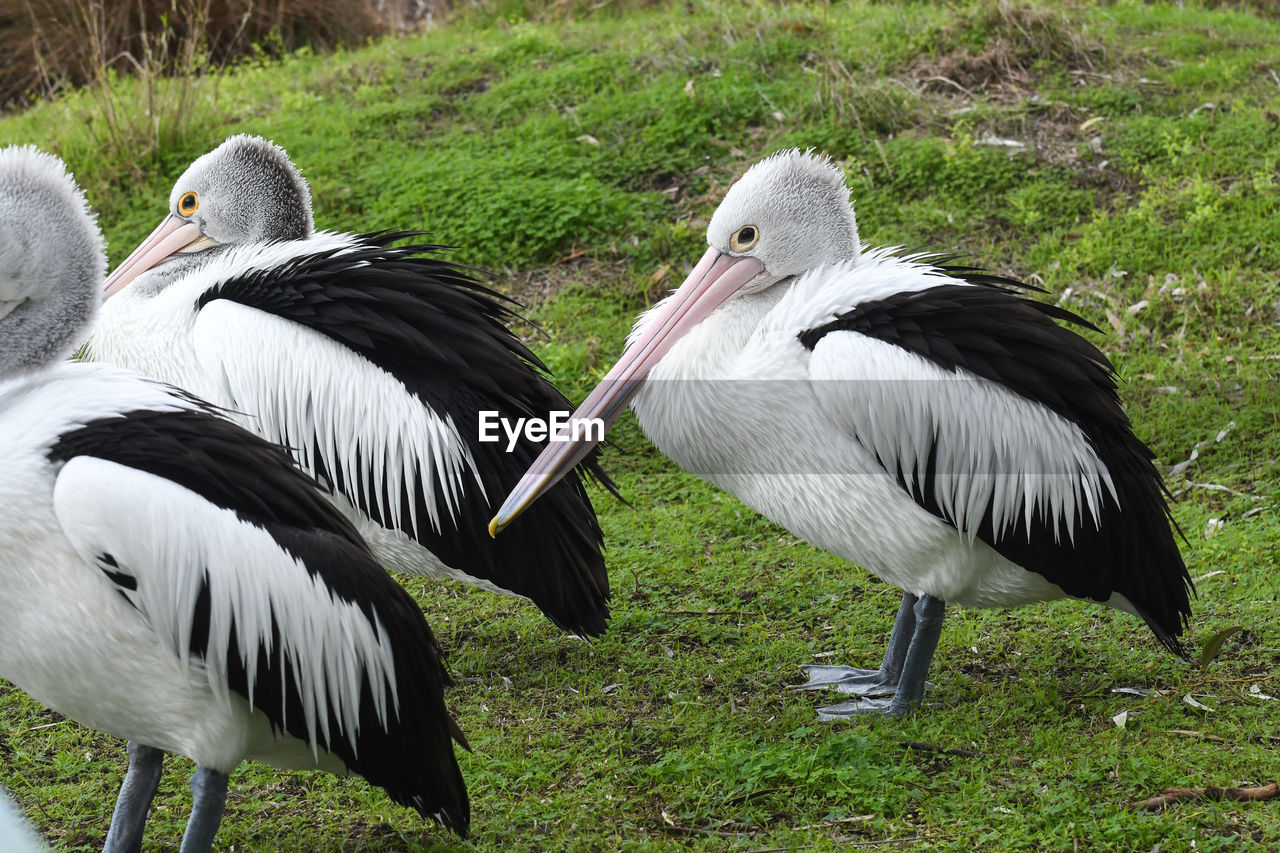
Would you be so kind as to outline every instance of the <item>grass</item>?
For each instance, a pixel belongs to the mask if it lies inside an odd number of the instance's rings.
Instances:
[[[159,221],[172,181],[189,161],[234,131],[261,133],[285,145],[312,182],[321,228],[419,227],[458,247],[457,258],[499,269],[552,339],[530,335],[570,396],[581,398],[614,360],[634,314],[675,284],[704,247],[704,224],[729,183],[758,157],[785,145],[822,147],[845,166],[866,243],[957,249],[973,262],[1033,281],[1107,332],[1094,338],[1119,365],[1132,421],[1164,465],[1199,593],[1188,639],[1195,649],[1224,627],[1245,626],[1204,669],[1165,656],[1135,619],[1075,601],[1008,611],[950,611],[932,673],[940,706],[909,719],[818,724],[812,709],[827,698],[789,692],[803,663],[878,661],[896,605],[895,590],[779,529],[655,453],[629,417],[615,431],[608,461],[633,509],[597,494],[615,593],[610,634],[589,644],[560,635],[530,607],[465,588],[407,580],[448,649],[457,684],[449,698],[475,751],[461,756],[475,811],[473,842],[464,845],[429,827],[359,780],[244,766],[235,774],[220,849],[522,850],[575,849],[1266,849],[1280,844],[1276,803],[1193,802],[1151,815],[1130,807],[1167,786],[1261,784],[1276,778],[1280,704],[1249,693],[1277,694],[1280,410],[1280,191],[1279,20],[1248,4],[1115,3],[1067,8],[1000,2],[743,5],[709,0],[654,6],[529,5],[511,0],[463,9],[438,30],[322,57],[307,54],[239,69],[219,81],[216,104],[193,104],[186,132],[133,171],[94,148],[95,100],[76,92],[0,121],[0,143],[35,141],[66,156],[100,212],[116,263]],[[122,745],[58,718],[13,688],[0,687],[0,778],[59,850],[100,849],[124,761]],[[175,761],[160,790],[146,849],[175,847],[189,807],[188,762]],[[1114,694],[1112,687],[1160,688],[1165,694]]]

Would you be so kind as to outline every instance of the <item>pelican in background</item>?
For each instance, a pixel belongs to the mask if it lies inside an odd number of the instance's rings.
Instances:
[[[839,170],[825,157],[789,149],[757,163],[729,190],[707,227],[710,247],[679,289],[640,317],[622,357],[574,415],[614,422],[630,401],[644,432],[674,462],[721,487],[801,538],[865,567],[904,593],[880,668],[809,667],[807,689],[836,688],[856,698],[818,710],[823,719],[865,712],[906,713],[921,701],[947,602],[966,607],[1007,607],[1068,596],[1106,604],[1141,617],[1165,648],[1183,656],[1178,637],[1188,622],[1191,582],[1174,539],[1165,490],[1147,447],[1135,436],[1118,398],[1113,367],[1103,354],[1060,321],[1092,328],[1067,310],[1024,298],[1025,284],[946,264],[948,258],[861,247],[849,191]],[[590,447],[580,442],[549,445],[491,521],[492,534],[507,526]]]
[[[166,751],[186,755],[199,765],[190,782],[195,800],[181,848],[184,853],[208,851],[222,818],[230,771],[248,757],[280,767],[358,773],[397,800],[465,835],[469,824],[468,798],[452,745],[466,743],[444,704],[445,674],[438,646],[417,604],[379,567],[354,529],[283,450],[217,416],[211,406],[173,388],[106,365],[62,364],[97,309],[106,264],[101,237],[78,189],[59,160],[28,147],[0,150],[0,471],[0,674],[43,704],[89,727],[129,740],[129,765],[106,840],[107,853],[138,850]]]
[[[581,635],[603,634],[608,614],[609,583],[601,552],[601,531],[577,470],[548,495],[548,504],[513,531],[512,541],[494,543],[486,534],[487,519],[545,443],[522,438],[509,453],[505,441],[480,441],[481,420],[541,418],[573,408],[544,376],[542,364],[504,325],[515,316],[471,269],[436,258],[437,245],[391,246],[403,234],[314,233],[309,188],[282,148],[260,138],[241,135],[196,160],[175,183],[167,219],[106,281],[107,303],[86,349],[89,358],[125,366],[179,386],[237,414],[241,425],[290,449],[304,469],[333,486],[335,503],[353,520],[385,566],[416,574],[440,576],[531,599],[557,626]],[[609,484],[591,455],[581,469]]]

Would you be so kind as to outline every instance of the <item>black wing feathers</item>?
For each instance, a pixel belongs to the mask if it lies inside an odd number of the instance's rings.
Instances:
[[[211,410],[140,410],[92,422],[61,435],[48,454],[52,461],[66,461],[79,455],[102,458],[168,479],[259,526],[275,525],[312,527],[327,530],[363,550],[365,545],[352,525],[323,497],[317,484],[301,471],[282,449],[213,414]],[[313,573],[320,569],[307,565]]]
[[[140,410],[92,422],[62,435],[47,453],[52,461],[66,461],[79,455],[100,458],[171,480],[251,524],[265,529],[277,544],[320,578],[334,598],[356,605],[368,619],[378,621],[393,653],[400,713],[389,712],[386,729],[378,725],[374,697],[367,679],[362,679],[358,752],[353,750],[336,711],[330,710],[328,751],[340,757],[352,771],[386,790],[394,799],[465,834],[469,824],[469,806],[464,783],[453,752],[451,735],[466,746],[443,701],[443,689],[449,682],[439,647],[417,604],[378,565],[351,524],[321,494],[317,483],[300,470],[284,450],[206,411]],[[256,681],[251,686],[233,628],[227,658],[230,689],[252,701],[276,726],[305,741],[309,738],[294,665],[282,657],[279,622],[273,613],[270,641],[259,645]],[[207,572],[192,615],[191,654],[200,659],[208,654],[211,589]],[[138,581],[106,554],[99,565],[119,588],[134,589]]]
[[[423,494],[421,483],[406,483],[400,494],[365,500],[358,483],[345,483],[339,470],[316,453],[317,470],[364,512],[386,527],[393,527],[392,514],[378,507],[401,506],[400,526],[447,565],[531,599],[557,625],[583,635],[603,634],[608,616],[609,583],[601,552],[602,536],[580,474],[587,474],[612,489],[594,454],[495,541],[486,530],[496,506],[535,459],[542,446],[524,440],[509,454],[505,442],[478,442],[478,412],[489,409],[512,421],[575,408],[546,379],[544,366],[505,325],[518,316],[478,280],[478,271],[437,258],[438,245],[389,245],[411,234],[389,232],[361,236],[359,247],[300,256],[282,267],[249,273],[220,283],[201,296],[198,305],[226,298],[309,327],[346,346],[390,374],[441,417],[451,416],[475,461],[487,499],[466,475],[455,529],[432,530],[426,506],[446,507],[443,484],[432,483],[433,494]],[[411,529],[409,504],[417,504],[418,530]]]
[[[1028,285],[968,268],[935,266],[936,271],[969,284],[946,284],[863,303],[828,323],[800,334],[800,342],[810,350],[828,332],[843,330],[877,338],[925,358],[947,371],[962,369],[1003,386],[1077,424],[1112,477],[1118,500],[1106,494],[1100,527],[1088,522],[1074,528],[1074,540],[1059,535],[1056,525],[1037,511],[1028,530],[1024,517],[997,539],[989,510],[977,535],[1010,561],[1041,574],[1073,596],[1105,601],[1116,591],[1130,601],[1166,647],[1184,656],[1178,637],[1189,620],[1191,581],[1176,544],[1164,486],[1148,448],[1136,437],[1120,403],[1113,366],[1099,350],[1073,330],[1054,321],[1095,328],[1068,310],[1022,297],[1016,290],[1036,290]],[[911,490],[915,500],[935,515],[946,518],[933,495],[934,460],[931,454],[923,481]]]

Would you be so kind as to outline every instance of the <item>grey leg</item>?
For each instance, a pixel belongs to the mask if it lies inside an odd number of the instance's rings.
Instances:
[[[900,673],[896,689],[891,697],[875,696],[861,696],[848,702],[817,709],[819,718],[825,720],[837,719],[861,713],[886,713],[898,716],[907,714],[921,703],[925,689],[927,672],[940,635],[945,608],[945,601],[925,594],[916,601],[913,608],[915,628],[900,668]]]
[[[900,679],[900,685],[888,712],[898,716],[905,715],[919,705],[923,697],[928,670],[940,636],[945,610],[945,601],[925,594],[916,604],[916,630],[907,653]]]
[[[118,796],[104,847],[104,853],[136,853],[140,851],[149,807],[157,790],[161,778],[164,751],[135,742],[128,742],[127,747],[129,758],[129,766]]]
[[[213,840],[220,825],[224,809],[229,776],[201,765],[191,777],[190,784],[193,794],[193,806],[191,816],[186,827],[180,853],[206,853],[211,849]]]
[[[879,671],[840,666],[803,666],[809,677],[809,681],[794,688],[803,690],[834,689],[844,693],[855,693],[862,696],[886,696],[895,693],[909,644],[915,629],[915,618],[914,607],[918,597],[903,591],[901,604],[895,619],[890,638]]]

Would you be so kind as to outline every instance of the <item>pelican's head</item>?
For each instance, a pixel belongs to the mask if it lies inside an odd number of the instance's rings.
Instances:
[[[259,137],[238,134],[193,162],[175,184],[170,197],[170,213],[153,232],[113,273],[106,283],[106,296],[111,296],[149,269],[186,258],[198,263],[202,253],[223,246],[273,242],[308,238],[314,230],[309,188],[283,148]]]
[[[104,242],[83,194],[60,159],[29,146],[0,148],[0,372],[43,366],[67,355],[91,320],[99,304],[99,293],[106,267]]]
[[[773,155],[755,164],[731,187],[713,215],[707,229],[708,251],[732,258],[754,258],[764,267],[741,289],[753,293],[786,278],[797,276],[815,267],[856,258],[861,249],[852,202],[842,173],[827,156],[791,149]]]
[[[856,258],[861,250],[850,194],[841,173],[827,157],[794,149],[777,153],[752,166],[730,189],[709,222],[707,233],[709,247],[682,285],[649,318],[642,332],[574,414],[574,418],[601,418],[607,426],[618,420],[646,376],[679,339],[726,301],[741,294],[757,293],[816,267]],[[558,441],[550,443],[511,493],[490,525],[491,535],[498,532],[589,453],[594,443],[585,441]]]

